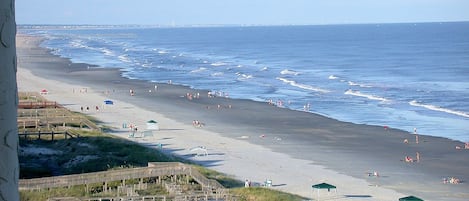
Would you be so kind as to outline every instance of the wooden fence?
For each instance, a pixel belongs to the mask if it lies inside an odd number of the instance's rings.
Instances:
[[[34,132],[28,132],[18,133],[20,139],[29,140],[49,140],[53,141],[56,139],[58,139],[57,136],[62,137],[62,135],[64,139],[72,138],[76,138],[80,137],[78,133],[72,130],[63,130],[65,131],[60,131],[40,132],[42,131]],[[43,136],[50,136],[50,138],[46,137]]]
[[[19,190],[35,190],[59,187],[66,187],[99,183],[105,183],[115,181],[123,181],[131,179],[139,179],[157,177],[172,175],[188,175],[190,176],[205,189],[210,189],[215,191],[224,189],[224,187],[216,181],[207,179],[191,166],[176,162],[169,163],[166,163],[161,166],[154,166],[138,168],[104,171],[99,172],[78,174],[30,179],[21,179],[19,182]]]

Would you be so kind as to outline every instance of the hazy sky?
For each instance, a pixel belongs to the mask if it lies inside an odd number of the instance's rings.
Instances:
[[[131,24],[154,25],[232,24],[321,24],[366,23],[413,22],[469,21],[469,0],[16,0],[16,24]]]

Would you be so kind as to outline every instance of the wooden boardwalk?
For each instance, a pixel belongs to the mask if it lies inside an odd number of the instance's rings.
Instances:
[[[54,188],[59,187],[69,187],[79,185],[83,185],[87,186],[93,184],[103,184],[103,189],[107,188],[107,184],[114,181],[121,181],[125,187],[125,180],[138,179],[142,182],[145,178],[155,178],[160,179],[165,176],[175,177],[176,176],[189,176],[199,184],[202,188],[201,192],[193,194],[181,195],[176,195],[180,198],[176,200],[194,200],[195,197],[201,197],[195,200],[204,200],[209,197],[218,200],[233,200],[227,188],[226,190],[221,184],[214,180],[209,179],[204,176],[194,168],[192,166],[177,162],[167,162],[163,163],[149,163],[148,167],[114,170],[91,173],[78,174],[30,179],[20,179],[19,184],[19,190],[37,190]],[[154,198],[161,198],[161,196],[155,195]],[[94,199],[80,199],[83,200],[97,200],[93,198]],[[108,198],[107,198],[104,200],[113,200]]]
[[[32,92],[23,92],[19,93],[20,99],[18,107],[18,115],[17,119],[18,129],[23,132],[28,131],[32,131],[36,132],[41,130],[44,131],[50,131],[57,127],[62,127],[64,128],[68,126],[81,128],[86,127],[92,130],[101,130],[98,126],[83,115],[75,113],[73,113],[61,105],[54,101],[48,101],[38,93]]]
[[[65,139],[74,138],[78,138],[81,136],[76,131],[72,130],[69,129],[69,130],[44,132],[39,131],[37,132],[28,132],[18,133],[18,135],[20,139],[29,140],[49,140],[53,141],[56,139]],[[51,136],[49,137],[43,137],[45,136]],[[63,138],[60,137],[64,136],[63,137]]]
[[[60,187],[65,187],[90,184],[133,179],[148,178],[172,175],[186,175],[190,176],[200,184],[203,188],[216,189],[224,188],[223,186],[214,180],[207,179],[195,169],[189,165],[177,162],[170,162],[166,163],[149,163],[149,167],[133,168],[117,170],[104,171],[89,173],[40,178],[30,179],[21,179],[19,182],[19,190],[33,190]]]

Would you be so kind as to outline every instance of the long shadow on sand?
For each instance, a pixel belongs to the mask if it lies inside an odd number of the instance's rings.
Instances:
[[[159,129],[159,131],[177,131],[184,130],[186,129],[182,129],[174,128],[172,129]]]
[[[221,160],[208,160],[200,161],[202,160],[198,160],[196,161],[191,161],[194,162],[196,164],[206,167],[212,167],[219,166],[219,163],[223,161]]]
[[[370,198],[373,196],[367,195],[343,195],[347,198]]]

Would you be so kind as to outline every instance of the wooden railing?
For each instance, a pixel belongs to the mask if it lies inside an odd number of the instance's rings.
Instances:
[[[78,125],[82,126],[83,125],[93,130],[100,130],[100,128],[94,123],[85,117],[80,115],[73,114],[65,109],[58,109],[51,112],[47,112],[43,109],[38,109],[33,112],[35,114],[29,114],[32,112],[30,111],[25,112],[21,110],[18,111],[18,116],[17,120],[18,128],[27,129],[25,128],[32,127],[36,128],[39,127],[43,127],[49,125]]]
[[[170,175],[189,175],[203,187],[201,188],[216,190],[225,188],[216,181],[207,179],[196,170],[189,165],[187,165],[180,163],[166,163],[159,166],[154,166],[138,168],[116,170],[104,171],[99,172],[60,176],[29,179],[21,179],[19,182],[19,190],[34,190],[58,187],[66,187],[78,185],[82,185],[100,183],[115,181],[144,178],[147,178]]]
[[[79,133],[74,132],[71,130],[67,130],[63,131],[59,131],[41,132],[42,131],[36,132],[28,132],[18,133],[18,135],[20,139],[31,140],[45,140],[45,139],[53,141],[56,139],[59,139],[55,136],[63,136],[64,139],[71,138],[75,138],[79,137]],[[42,136],[50,136],[50,138],[45,138]]]
[[[19,101],[18,106],[18,108],[23,109],[31,109],[48,108],[56,108],[61,107],[56,103],[58,102],[52,101],[35,102],[23,101]]]

